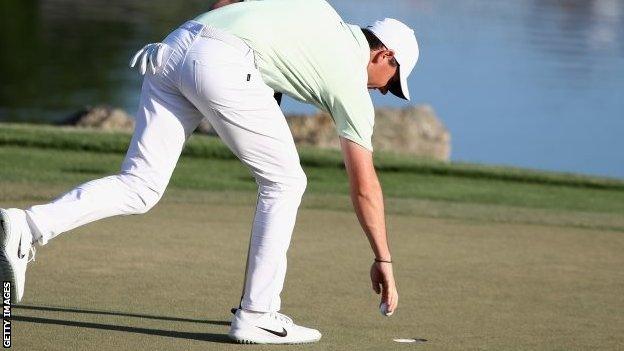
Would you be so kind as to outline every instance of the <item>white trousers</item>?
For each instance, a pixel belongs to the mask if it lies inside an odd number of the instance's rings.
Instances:
[[[301,167],[293,139],[282,112],[273,97],[273,91],[263,81],[254,63],[254,53],[242,40],[218,30],[190,20],[165,38],[164,65],[153,74],[149,72],[144,78],[134,134],[119,174],[88,182],[77,187],[49,204],[34,206],[27,210],[27,217],[31,228],[42,245],[59,234],[88,223],[111,216],[145,213],[159,201],[169,181],[185,142],[203,118],[207,118],[222,140],[251,171],[259,187],[256,211],[254,216],[241,306],[246,309],[263,312],[271,312],[280,310],[280,297],[287,266],[287,253],[299,205],[306,186],[306,177]]]

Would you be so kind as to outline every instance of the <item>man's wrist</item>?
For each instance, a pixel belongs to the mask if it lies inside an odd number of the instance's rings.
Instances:
[[[380,263],[392,263],[392,259],[389,257],[384,257],[380,258],[376,257],[374,259],[375,262]]]

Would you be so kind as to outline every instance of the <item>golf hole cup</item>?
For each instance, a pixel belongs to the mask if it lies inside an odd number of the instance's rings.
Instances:
[[[400,343],[422,343],[427,342],[427,339],[419,338],[397,338],[392,340],[395,342]]]
[[[392,340],[398,343],[415,343],[416,341],[415,339],[407,338],[397,338]]]

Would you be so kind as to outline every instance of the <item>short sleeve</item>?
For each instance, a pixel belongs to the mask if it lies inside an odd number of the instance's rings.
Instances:
[[[373,152],[372,137],[374,125],[374,107],[369,93],[367,87],[366,78],[356,72],[352,72],[344,72],[339,75],[334,84],[329,84],[327,92],[322,103],[331,116],[335,123],[337,134],[358,144]]]
[[[358,144],[373,152],[372,138],[374,123],[374,108],[369,94],[365,91],[363,96],[356,99],[353,95],[346,99],[340,99],[338,96],[333,103],[332,108],[329,112],[334,120],[336,127],[337,134]]]

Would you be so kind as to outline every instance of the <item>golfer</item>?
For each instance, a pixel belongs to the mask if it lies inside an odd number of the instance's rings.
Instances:
[[[2,210],[0,269],[1,280],[13,283],[12,302],[20,302],[24,292],[26,265],[34,256],[34,245],[44,245],[63,232],[106,217],[146,213],[161,199],[185,143],[202,119],[208,120],[222,140],[252,173],[258,186],[258,195],[249,248],[242,300],[232,319],[229,337],[240,343],[303,343],[319,341],[320,331],[298,325],[280,311],[280,298],[287,267],[287,252],[306,181],[292,136],[273,93],[282,93],[328,112],[335,123],[349,180],[353,206],[374,253],[370,273],[373,288],[390,313],[397,308],[398,298],[385,224],[382,191],[373,166],[371,137],[373,132],[374,110],[368,89],[376,89],[409,100],[407,78],[418,60],[418,46],[413,30],[397,20],[385,18],[364,29],[346,23],[325,0],[265,0],[240,2],[205,13],[174,30],[160,43],[148,45],[134,57],[145,74],[134,134],[119,174],[88,182],[79,186],[50,203],[27,208]]]

